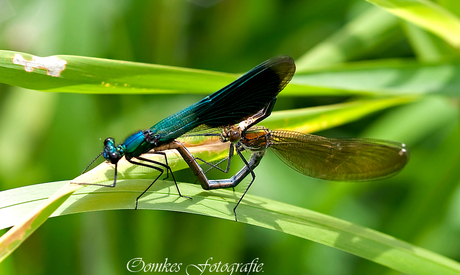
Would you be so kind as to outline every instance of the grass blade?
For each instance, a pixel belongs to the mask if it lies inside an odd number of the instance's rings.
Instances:
[[[447,10],[433,2],[422,0],[367,0],[367,1],[376,5],[403,19],[411,22],[437,35],[456,48],[460,48],[460,22],[459,18]]]

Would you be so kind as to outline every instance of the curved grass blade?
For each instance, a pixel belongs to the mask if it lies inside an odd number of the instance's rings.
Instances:
[[[24,241],[39,227],[50,217],[53,212],[67,200],[72,193],[84,186],[74,185],[64,185],[48,198],[38,204],[37,203],[32,207],[23,207],[23,205],[16,202],[13,204],[20,208],[19,212],[10,209],[7,205],[3,204],[0,210],[2,218],[2,223],[10,223],[13,222],[7,218],[11,215],[19,215],[15,217],[22,217],[22,220],[17,220],[14,224],[15,226],[0,237],[0,263],[9,255]],[[23,195],[11,190],[1,192],[4,193],[9,192],[1,199],[8,203],[8,199]],[[38,185],[32,197],[32,201],[37,201],[36,195],[42,193],[39,191],[40,185]],[[24,216],[25,213],[29,213],[28,214]]]
[[[133,93],[137,94],[156,93],[187,93],[210,94],[220,89],[236,79],[239,75],[233,74],[167,66],[97,58],[93,58],[81,56],[59,55],[41,58],[38,63],[31,60],[39,58],[30,54],[17,52],[0,50],[0,82],[15,86],[42,91],[59,92],[109,94],[128,94]],[[58,68],[60,72],[49,76],[50,68],[58,67],[54,63],[49,65],[49,59],[66,64]],[[290,89],[299,93],[304,90],[300,85],[290,85]],[[15,65],[15,59],[19,56],[25,61]],[[324,89],[324,93],[329,93],[328,89]]]
[[[291,82],[297,84],[312,87],[319,87],[347,91],[360,92],[364,95],[400,95],[437,93],[450,96],[457,96],[460,88],[460,75],[457,73],[460,69],[460,62],[456,61],[446,61],[434,63],[421,63],[398,60],[379,61],[351,63],[334,67],[307,71],[296,75]]]
[[[460,270],[460,264],[442,256],[399,240],[392,237],[358,225],[302,208],[247,194],[239,209],[242,222],[286,233],[339,249],[370,260],[407,274],[458,274]],[[139,207],[144,209],[176,211],[204,215],[232,220],[233,216],[231,209],[240,194],[227,190],[215,190],[211,192],[202,190],[200,186],[183,183],[178,183],[183,192],[193,197],[193,201],[178,197],[171,182],[163,181],[158,181],[148,195],[141,200]],[[151,183],[149,179],[121,180],[116,189],[100,188],[89,186],[78,190],[52,215],[54,216],[110,209],[132,209],[134,198]],[[6,194],[23,193],[36,194],[35,191],[41,192],[45,189],[54,191],[57,185],[71,186],[71,184],[61,182],[36,185],[0,192],[0,202]],[[17,201],[11,205],[3,205],[2,209],[10,214],[4,218],[10,219],[15,216],[17,209],[32,208],[34,202],[47,198],[37,195],[22,201]]]
[[[66,62],[65,68],[58,77],[49,76],[45,69],[35,69],[30,72],[26,72],[24,66],[12,63],[16,52],[6,51],[0,51],[0,83],[3,83],[40,91],[107,94],[176,93],[193,93],[208,94],[216,91],[236,79],[238,75],[174,67],[113,60],[73,56],[56,56]],[[460,68],[460,61],[442,62],[433,64],[387,61],[376,61],[367,63],[347,64],[332,68],[325,68],[307,71],[296,75],[283,91],[282,96],[289,95],[315,96],[332,95],[391,95],[433,93],[440,93],[450,95],[456,95],[460,85],[460,76],[456,73]],[[31,55],[21,53],[26,60],[33,59]]]
[[[365,0],[376,5],[390,12],[403,19],[411,22],[439,36],[456,48],[460,48],[460,19],[456,16],[441,6],[433,2],[424,0]]]
[[[296,60],[297,73],[301,73],[311,68],[321,68],[348,61],[361,56],[378,47],[384,47],[388,45],[388,40],[394,40],[396,36],[402,36],[402,34],[398,35],[399,29],[399,21],[397,17],[382,10],[376,7],[371,7],[349,22],[323,41],[322,41]]]
[[[273,130],[278,129],[290,130],[305,133],[311,133],[331,128],[357,120],[375,112],[395,106],[411,103],[419,99],[419,96],[399,96],[396,97],[356,100],[348,102],[323,106],[305,108],[299,109],[273,112],[263,123],[263,126]]]

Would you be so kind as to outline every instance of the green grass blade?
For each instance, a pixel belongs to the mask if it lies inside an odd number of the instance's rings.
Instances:
[[[49,70],[40,68],[34,63],[35,68],[31,71],[26,71],[24,65],[14,64],[14,59],[19,55],[29,62],[35,57],[30,54],[0,50],[0,82],[11,85],[36,90],[52,92],[84,93],[101,94],[129,94],[162,93],[193,93],[208,94],[218,90],[235,80],[240,75],[200,70],[115,60],[77,56],[59,55],[55,56],[61,61],[65,62],[65,66],[58,76],[48,76]],[[306,90],[303,86],[291,85],[290,90],[297,94]],[[316,94],[330,94],[329,89],[316,88]]]
[[[458,59],[459,54],[458,50],[454,48],[448,44],[443,40],[437,36],[408,22],[403,22],[402,26],[403,26],[410,44],[417,56],[417,60],[424,62],[438,62],[443,60],[447,60]]]
[[[456,16],[447,10],[433,2],[424,0],[366,0],[390,12],[403,19],[411,22],[437,35],[456,48],[460,48],[460,19]]]
[[[57,56],[68,63],[58,77],[48,76],[46,69],[35,69],[31,72],[26,72],[24,66],[12,64],[16,52],[0,51],[0,82],[31,89],[56,92],[89,93],[137,93],[211,93],[223,87],[236,79],[237,75],[190,69],[113,60],[73,56]],[[349,64],[334,68],[314,70],[297,74],[281,95],[379,95],[433,93],[456,94],[460,85],[460,77],[456,72],[460,66],[460,62],[428,64],[389,61]],[[29,61],[33,58],[27,54],[21,54]]]
[[[310,240],[348,252],[405,273],[412,274],[458,274],[460,270],[460,264],[444,257],[421,248],[409,244],[373,230],[332,217],[294,206],[247,194],[238,209],[238,215],[240,222],[275,230]],[[180,183],[179,187],[182,193],[193,197],[192,200],[178,197],[174,186],[168,181],[158,181],[140,202],[139,208],[143,209],[176,211],[204,215],[232,220],[233,216],[232,208],[241,194],[226,190],[203,191],[199,185]],[[152,181],[147,179],[143,180],[121,180],[115,189],[100,187],[85,187],[78,190],[53,214],[54,216],[110,209],[133,209],[135,199]],[[25,193],[32,194],[55,190],[58,185],[66,184],[62,182],[36,185],[0,192],[0,198],[4,198],[6,191],[9,196],[15,193]],[[11,205],[3,205],[1,209],[10,213],[5,218],[14,217],[18,208],[22,212],[26,206],[31,210],[35,202],[42,201],[44,197],[37,195]],[[67,184],[63,188],[73,185]]]
[[[52,189],[41,184],[36,186],[35,190],[14,189],[1,192],[3,196],[1,200],[0,211],[2,218],[2,223],[11,223],[14,216],[23,218],[14,222],[15,226],[6,233],[0,237],[0,262],[4,260],[9,255],[37,229],[48,219],[55,210],[65,202],[74,191],[82,187],[78,185],[65,185],[56,191],[55,185],[50,186]],[[18,203],[18,199],[28,198],[35,203],[30,205]],[[44,192],[51,192],[55,191],[49,198],[41,196]],[[35,193],[30,193],[24,196],[23,191],[27,192],[31,191]],[[16,210],[9,208],[12,206],[20,211],[20,213]],[[15,198],[14,202],[11,198]]]
[[[76,56],[57,55],[59,59],[67,63],[58,77],[48,76],[47,70],[34,68],[32,72],[26,72],[23,65],[14,64],[13,60],[16,54],[20,54],[26,60],[32,60],[33,56],[29,54],[7,51],[0,51],[0,82],[30,89],[48,91],[82,93],[170,93],[184,92],[209,93],[221,88],[235,79],[236,75],[181,68],[124,61]]]
[[[391,107],[412,102],[418,99],[418,96],[402,96],[398,97],[382,98],[363,100],[357,100],[343,103],[299,109],[273,112],[270,117],[263,121],[263,125],[270,129],[283,129],[296,131],[306,133],[310,133],[324,130],[357,120],[371,113]]]
[[[317,45],[296,60],[297,73],[302,72],[310,68],[315,68],[329,66],[332,64],[341,63],[360,56],[374,48],[382,44],[389,44],[384,42],[393,37],[398,28],[398,18],[375,7],[373,7],[367,10],[340,29],[332,35]]]
[[[332,68],[319,70],[313,70],[296,75],[291,83],[313,87],[319,87],[333,89],[346,92],[351,91],[358,93],[373,95],[417,94],[436,93],[452,96],[457,96],[460,89],[460,78],[458,72],[460,69],[460,62],[456,61],[427,64],[400,60],[384,61],[363,62],[351,64],[350,63]]]

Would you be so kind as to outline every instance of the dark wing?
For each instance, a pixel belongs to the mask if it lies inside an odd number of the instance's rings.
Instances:
[[[178,137],[196,127],[200,125],[204,125],[208,127],[217,127],[234,124],[239,122],[258,112],[270,103],[289,82],[292,78],[295,72],[295,65],[293,59],[288,56],[280,56],[268,60],[257,66],[230,84],[193,105],[161,121],[150,129],[154,132],[160,134],[163,142],[169,141]]]
[[[409,152],[404,144],[388,141],[372,139],[363,139],[359,138],[341,139],[328,138],[312,135],[289,131],[272,131],[270,146],[280,159],[294,169],[303,174],[316,178],[330,180],[366,180],[379,179],[391,176],[400,171],[408,161],[409,157]]]
[[[204,109],[200,117],[200,122],[210,127],[217,127],[227,125],[235,124],[258,112],[270,103],[284,88],[292,78],[295,72],[295,65],[293,60],[288,56],[280,56],[266,61],[257,66],[235,81],[222,89],[209,96],[209,101],[205,104]]]

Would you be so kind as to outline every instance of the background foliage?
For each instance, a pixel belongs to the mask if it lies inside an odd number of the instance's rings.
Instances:
[[[0,48],[31,53],[40,56],[60,54],[90,56],[229,72],[243,72],[267,58],[280,54],[288,54],[298,60],[299,69],[304,70],[341,62],[365,61],[371,66],[381,59],[398,59],[402,67],[414,62],[458,61],[458,51],[435,36],[377,10],[370,4],[360,1],[287,1],[271,0],[249,1],[240,0],[228,1],[72,1],[38,0],[34,1],[0,1]],[[331,137],[357,136],[389,139],[407,143],[411,151],[411,160],[403,172],[391,179],[369,183],[333,183],[307,178],[287,167],[270,152],[257,169],[257,180],[250,193],[307,208],[366,226],[455,259],[460,260],[459,243],[460,221],[456,213],[460,203],[460,193],[458,189],[460,157],[457,84],[453,82],[448,96],[430,95],[412,104],[388,110],[347,125],[319,133]],[[150,262],[163,262],[166,257],[170,262],[201,263],[210,257],[223,262],[248,262],[257,257],[264,263],[266,272],[281,274],[288,270],[293,274],[385,274],[394,272],[384,267],[337,250],[280,233],[233,222],[194,215],[160,211],[132,211],[126,210],[65,216],[49,220],[0,266],[0,274],[29,274],[29,266],[34,266],[33,274],[49,274],[53,270],[70,274],[123,274],[128,260],[140,256]],[[94,95],[38,92],[0,84],[0,150],[4,157],[0,165],[0,186],[2,190],[36,183],[70,179],[79,174],[102,148],[101,140],[110,135],[120,140],[136,130],[149,127],[164,117],[201,99],[203,95]],[[349,99],[346,95],[332,97],[284,96],[282,92],[274,110],[282,110],[337,103]],[[453,1],[442,0],[438,3],[459,15],[460,11]],[[177,173],[181,181],[190,181],[191,173],[186,170]],[[314,47],[324,42],[341,47],[329,52],[330,47]],[[368,26],[363,30],[346,24],[362,20],[358,26]],[[207,8],[198,4],[216,2]],[[354,81],[367,82],[364,75]],[[426,80],[434,79],[436,74],[428,74]],[[365,15],[375,21],[366,21]]]

